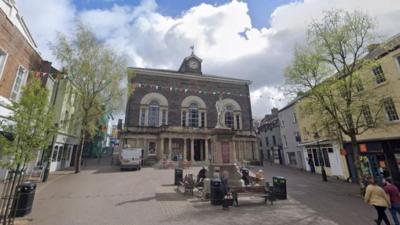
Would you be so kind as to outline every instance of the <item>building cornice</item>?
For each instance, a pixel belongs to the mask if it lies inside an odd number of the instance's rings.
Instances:
[[[156,76],[161,76],[165,77],[182,79],[195,80],[205,81],[220,82],[233,84],[250,85],[251,81],[250,80],[246,80],[233,78],[229,78],[212,75],[203,75],[193,74],[181,73],[172,71],[155,69],[150,69],[134,67],[129,67],[128,69],[134,70],[137,74],[138,73],[145,75]]]

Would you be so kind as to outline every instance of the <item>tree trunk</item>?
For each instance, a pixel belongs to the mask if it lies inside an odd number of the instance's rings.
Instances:
[[[360,186],[361,193],[363,193],[363,189],[365,188],[363,184],[363,178],[362,174],[360,157],[359,152],[359,147],[357,141],[356,135],[355,134],[353,135],[348,135],[350,136],[354,161],[356,169],[356,173],[358,181],[358,183]]]
[[[76,152],[75,159],[75,173],[79,173],[81,168],[81,165],[83,150],[85,142],[85,132],[83,131],[82,130],[82,134],[80,146]]]

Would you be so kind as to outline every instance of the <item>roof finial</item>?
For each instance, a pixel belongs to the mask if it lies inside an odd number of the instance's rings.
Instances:
[[[194,55],[194,45],[190,46],[190,48],[192,51],[192,53],[190,54]]]

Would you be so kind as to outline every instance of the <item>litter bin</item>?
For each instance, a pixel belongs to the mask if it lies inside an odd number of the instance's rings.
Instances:
[[[276,198],[276,199],[285,200],[287,199],[287,191],[286,182],[286,178],[278,176],[274,176],[273,179],[273,188],[274,194]]]
[[[179,168],[175,168],[174,179],[174,183],[175,185],[179,185],[181,181],[182,182],[183,180],[183,169]]]
[[[17,187],[16,193],[16,197],[13,204],[15,211],[12,211],[14,212],[16,217],[21,217],[26,215],[30,213],[31,212],[34,198],[36,189],[36,184],[31,182],[24,182]]]
[[[219,178],[215,178],[211,180],[210,191],[210,203],[213,205],[221,205],[224,197],[221,188],[221,181]]]

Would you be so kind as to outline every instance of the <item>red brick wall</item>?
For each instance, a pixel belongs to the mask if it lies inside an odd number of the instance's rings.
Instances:
[[[31,46],[27,41],[21,32],[13,25],[4,12],[0,10],[0,49],[8,54],[8,55],[4,69],[0,79],[0,95],[9,98],[11,91],[16,75],[19,65],[23,66],[26,70],[37,70],[40,68],[41,58],[39,55]]]

